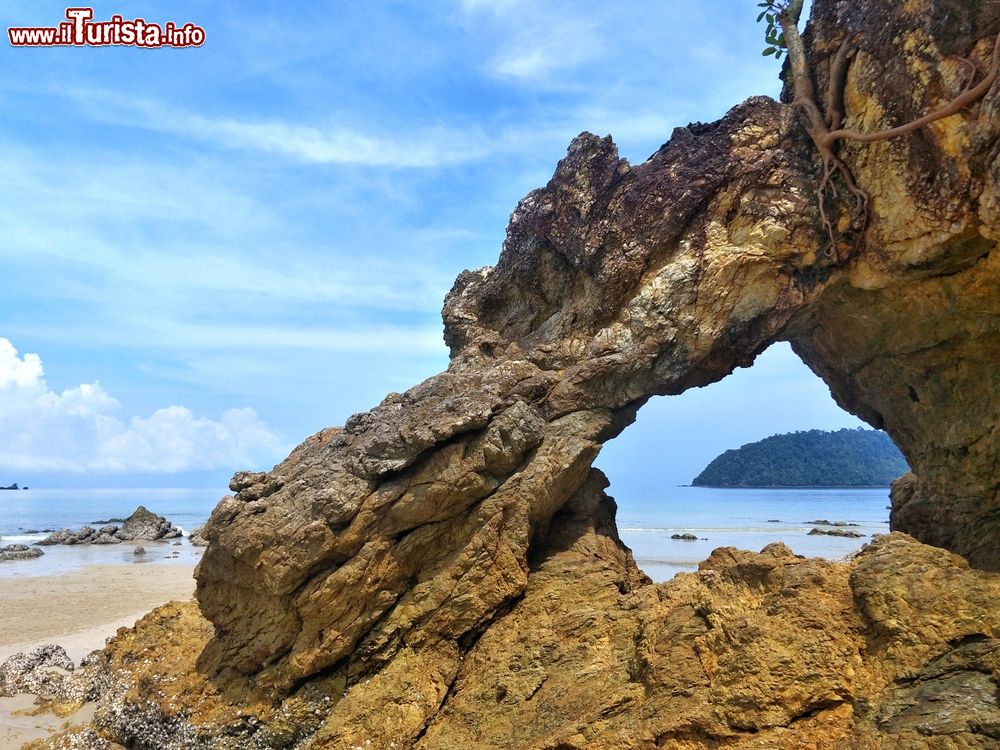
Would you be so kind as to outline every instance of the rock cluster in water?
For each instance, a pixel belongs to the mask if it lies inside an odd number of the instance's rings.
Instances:
[[[850,538],[863,538],[865,535],[859,532],[841,528],[831,528],[827,529],[813,528],[808,533],[808,535],[813,536],[821,535],[828,536]]]
[[[8,544],[10,545],[0,546],[0,561],[4,561],[30,559],[42,556],[43,551],[23,544]]]
[[[271,472],[239,472],[202,533],[210,544],[198,569],[197,605],[167,605],[118,637],[104,652],[110,683],[88,731],[135,748],[330,748],[600,750],[799,748],[987,748],[1000,740],[1000,574],[1000,512],[1000,251],[1000,94],[994,92],[973,106],[907,137],[840,150],[872,201],[865,226],[831,244],[816,207],[820,163],[791,105],[753,97],[716,122],[680,128],[648,161],[630,166],[609,139],[585,134],[574,140],[550,182],[517,204],[497,266],[462,273],[444,302],[445,337],[452,354],[448,370],[308,439]],[[592,465],[603,443],[621,433],[647,399],[718,381],[778,340],[786,340],[829,385],[837,401],[895,438],[913,470],[893,486],[892,525],[935,547],[898,533],[878,538],[848,564],[799,559],[778,544],[756,553],[717,549],[699,571],[655,586],[641,573],[617,534],[606,480]],[[819,91],[845,38],[857,44],[844,87],[848,122],[868,130],[919,117],[964,89],[971,59],[988,68],[1000,19],[999,4],[816,0],[808,40]],[[827,206],[836,226],[849,231],[852,204]]]
[[[111,524],[96,528],[88,525],[75,532],[68,529],[63,529],[50,534],[44,539],[35,543],[38,545],[70,545],[85,544],[106,545],[138,540],[150,541],[174,539],[182,536],[182,532],[169,521],[141,506],[119,525]]]

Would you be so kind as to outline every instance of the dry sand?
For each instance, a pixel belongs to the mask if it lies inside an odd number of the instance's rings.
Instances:
[[[91,651],[101,647],[120,627],[129,626],[151,609],[168,601],[190,599],[194,591],[193,566],[170,564],[94,565],[55,575],[19,578],[0,578],[0,664],[13,653],[28,650],[46,643],[61,644],[76,662]],[[25,742],[41,737],[61,727],[66,721],[50,715],[31,717],[13,714],[32,705],[31,696],[18,696],[14,698],[0,698],[0,750],[16,750]]]

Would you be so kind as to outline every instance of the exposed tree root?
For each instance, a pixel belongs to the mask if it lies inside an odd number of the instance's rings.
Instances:
[[[856,182],[850,169],[836,153],[836,145],[841,139],[869,143],[891,139],[911,133],[937,120],[956,114],[980,99],[990,90],[997,79],[1000,68],[1000,34],[995,41],[989,70],[981,81],[973,86],[978,68],[973,61],[962,57],[958,58],[969,70],[962,92],[942,107],[919,118],[898,126],[870,133],[843,128],[844,110],[843,95],[848,67],[856,51],[851,39],[844,39],[830,64],[830,73],[825,99],[825,112],[821,112],[817,100],[812,73],[798,26],[804,0],[789,0],[778,13],[777,19],[783,31],[792,75],[793,107],[800,113],[805,127],[822,161],[823,173],[816,192],[821,223],[829,239],[825,254],[832,255],[846,232],[838,232],[827,212],[826,198],[839,199],[834,177],[838,174],[855,202],[855,209],[849,228],[863,233],[868,218],[869,196]]]

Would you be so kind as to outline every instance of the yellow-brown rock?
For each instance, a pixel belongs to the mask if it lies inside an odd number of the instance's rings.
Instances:
[[[1000,576],[970,568],[963,558],[896,533],[877,539],[849,564],[798,558],[780,543],[756,553],[721,547],[694,572],[654,586],[640,573],[613,530],[613,506],[601,491],[603,477],[596,471],[558,515],[560,529],[533,563],[525,595],[473,642],[454,648],[441,643],[403,650],[380,672],[345,689],[344,680],[326,677],[302,686],[281,704],[247,701],[243,693],[228,694],[195,668],[194,658],[211,631],[192,604],[165,606],[117,637],[106,650],[111,681],[93,727],[137,748],[353,748],[441,750],[464,748],[541,750],[755,748],[995,748],[1000,740],[1000,708],[995,700],[1000,677]]]
[[[995,748],[1000,746],[1000,574],[1000,527],[1000,255],[1000,94],[995,89],[974,105],[917,133],[877,144],[846,143],[841,152],[871,202],[865,226],[831,244],[817,209],[818,158],[790,105],[752,98],[715,123],[680,128],[647,162],[633,166],[619,158],[611,139],[584,134],[574,140],[550,182],[517,204],[497,266],[462,273],[444,303],[445,338],[453,354],[448,370],[308,440],[269,473],[239,473],[202,534],[210,542],[198,571],[197,604],[160,609],[110,645],[98,670],[109,683],[90,733],[136,748],[485,748],[548,750],[680,748]],[[778,544],[757,553],[718,549],[698,571],[655,586],[646,580],[618,539],[604,478],[590,467],[602,444],[620,433],[652,394],[673,394],[723,378],[776,340],[789,340],[842,405],[893,435],[915,472],[896,482],[891,528],[912,533],[881,537],[849,564],[800,559]],[[824,88],[831,57],[846,36],[858,43],[845,88],[848,126],[873,129],[916,117],[959,93],[961,56],[985,69],[1000,22],[1000,4],[942,0],[816,0],[807,41],[818,86]]]

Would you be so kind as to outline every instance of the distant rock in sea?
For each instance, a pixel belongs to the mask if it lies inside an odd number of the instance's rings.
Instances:
[[[0,486],[0,490],[19,490],[20,488],[17,482],[13,484],[9,486],[1,487]],[[26,489],[28,488],[23,488]]]
[[[44,554],[41,550],[22,544],[13,544],[0,547],[0,561],[5,561],[36,558]]]
[[[813,536],[821,535],[838,537],[853,538],[863,538],[865,535],[861,533],[838,528],[822,529],[818,528],[814,528],[808,532],[808,535]]]
[[[169,521],[141,506],[119,525],[113,524],[105,525],[98,528],[88,525],[75,532],[68,529],[62,529],[53,533],[35,544],[44,546],[89,544],[104,545],[138,540],[147,541],[174,539],[182,537],[182,532]]]

